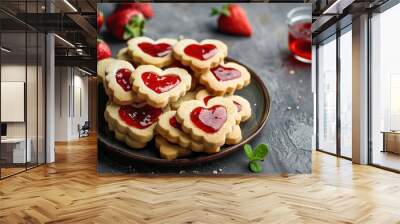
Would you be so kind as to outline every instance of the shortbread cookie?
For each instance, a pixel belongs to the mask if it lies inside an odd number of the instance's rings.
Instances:
[[[204,102],[207,106],[208,101],[217,96],[215,96],[210,93],[205,89],[201,89],[203,90],[198,91],[195,98],[197,99],[195,100],[200,100]],[[235,118],[236,118],[237,125],[238,124],[242,121],[242,115],[243,114],[239,113],[239,106],[240,106],[237,102],[233,101],[233,102],[236,106],[238,111]],[[245,115],[247,115],[248,111],[248,109],[246,106]],[[224,98],[228,98],[231,96],[228,96]],[[231,98],[230,98],[231,100],[233,99]],[[247,106],[247,104],[244,105]],[[251,108],[250,111],[251,113]]]
[[[208,101],[207,105],[202,101],[198,100],[194,100],[183,102],[177,111],[176,116],[177,121],[181,124],[182,130],[190,135],[192,139],[198,142],[202,142],[207,149],[211,150],[222,146],[225,142],[227,135],[231,132],[236,124],[237,108],[231,100],[221,97],[215,97]]]
[[[191,151],[185,148],[169,143],[167,140],[160,136],[156,136],[155,141],[156,147],[159,148],[160,156],[162,158],[169,160],[185,157],[191,154]]]
[[[194,100],[197,93],[197,91],[191,91],[189,92],[188,92],[177,101],[176,102],[170,103],[170,106],[172,110],[176,110],[180,107],[181,103],[186,101],[193,100]]]
[[[186,92],[190,89],[191,83],[191,77],[186,70],[179,68],[170,68],[163,70],[152,65],[140,65],[134,72],[132,77],[133,81],[133,88],[137,95],[145,100],[149,104],[154,107],[162,108],[168,105],[169,103],[178,101],[179,98],[186,94]]]
[[[131,57],[135,63],[140,64],[147,64],[156,66],[160,68],[170,65],[174,60],[172,54],[172,50],[174,45],[176,44],[177,40],[173,39],[163,38],[155,41],[147,37],[136,37],[128,41],[128,50]]]
[[[105,82],[106,71],[106,67],[113,61],[116,59],[109,57],[111,58],[106,58],[101,60],[97,62],[97,76],[99,77],[99,81],[104,82]]]
[[[149,142],[153,138],[154,134],[154,130],[157,123],[159,117],[162,113],[161,109],[152,107],[144,103],[120,106],[113,103],[109,103],[106,107],[105,114],[105,118],[108,123],[110,128],[117,131],[122,134],[128,135],[130,139],[132,139],[144,143]]]
[[[242,140],[242,136],[241,129],[239,125],[235,125],[232,130],[233,131],[229,133],[226,139],[226,144],[231,145],[238,144]]]
[[[129,62],[122,60],[113,60],[106,68],[106,92],[109,96],[112,101],[119,105],[127,105],[131,104],[135,102],[135,98],[137,98],[132,90],[131,77],[134,68]]]
[[[115,135],[115,138],[120,141],[123,142],[125,142],[128,146],[132,148],[139,149],[144,148],[146,146],[146,142],[144,142],[144,143],[131,138],[129,135],[125,134],[122,133],[117,130],[113,130]]]
[[[133,63],[133,62],[132,58],[131,58],[127,47],[120,49],[118,52],[116,57],[118,58],[116,59],[128,61],[131,63]]]
[[[251,117],[251,107],[249,102],[248,101],[248,100],[241,96],[237,95],[234,95],[230,96],[226,96],[225,98],[231,99],[236,106],[237,108],[238,113],[240,116],[240,121],[243,122],[247,120]]]
[[[157,123],[156,129],[157,133],[162,136],[170,142],[178,145],[184,148],[187,148],[192,150],[193,151],[198,152],[202,152],[204,148],[202,144],[192,140],[189,135],[183,132],[181,128],[181,126],[177,121],[175,115],[176,115],[176,111],[170,111],[163,113],[159,118],[158,125]]]
[[[200,42],[200,43],[192,39],[186,39],[178,41],[175,45],[173,49],[173,53],[175,58],[180,61],[184,65],[189,66],[194,72],[201,73],[205,72],[211,68],[218,66],[224,59],[228,53],[227,46],[222,42],[218,40],[207,39]]]
[[[214,95],[222,96],[226,94],[232,94],[237,90],[241,89],[246,86],[250,83],[250,74],[246,68],[236,63],[232,62],[222,63],[216,67],[212,68],[204,73],[200,74],[199,78],[199,82],[206,87],[207,90]]]

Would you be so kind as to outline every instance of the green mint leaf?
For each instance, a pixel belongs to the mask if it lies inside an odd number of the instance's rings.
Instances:
[[[247,157],[250,161],[253,160],[253,156],[254,157],[252,148],[249,144],[245,144],[244,147],[244,151]]]
[[[249,164],[250,170],[255,173],[259,173],[262,172],[262,166],[256,161],[251,161]]]
[[[255,148],[254,153],[254,155],[255,159],[259,160],[263,160],[266,155],[267,155],[269,150],[268,151],[268,146],[265,144],[260,144]]]

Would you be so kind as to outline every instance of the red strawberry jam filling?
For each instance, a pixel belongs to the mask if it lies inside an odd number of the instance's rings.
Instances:
[[[169,121],[170,125],[177,129],[181,130],[181,126],[177,121],[175,116],[174,116],[172,117],[171,117]]]
[[[143,42],[138,44],[139,48],[144,52],[154,57],[163,57],[167,55],[172,51],[172,47],[170,44],[164,43],[154,44],[147,42]]]
[[[144,104],[140,104],[138,105],[131,105],[121,106],[119,109],[119,114],[120,118],[124,121],[130,126],[140,129],[143,129],[148,127],[158,120],[158,117],[161,115],[162,111],[161,109],[152,107],[150,105]]]
[[[147,87],[151,89],[158,94],[166,92],[172,89],[178,85],[181,81],[180,77],[176,75],[171,74],[160,76],[153,72],[144,72],[141,77],[144,83]]]
[[[233,68],[228,68],[220,65],[216,67],[211,69],[211,71],[214,75],[218,81],[227,81],[236,79],[240,77],[241,75],[240,71],[237,70]]]
[[[232,102],[236,105],[237,109],[237,112],[240,112],[242,109],[242,105],[235,101]]]
[[[214,133],[216,132],[223,126],[227,119],[227,111],[225,107],[221,105],[216,105],[209,108],[199,107],[198,107],[193,110],[190,115],[191,120],[195,125],[196,126],[202,130],[207,133]]]
[[[196,44],[191,44],[184,48],[184,53],[190,56],[200,60],[207,60],[214,56],[218,53],[218,50],[215,45],[211,44],[206,44],[202,45]]]
[[[124,68],[117,70],[116,74],[115,79],[116,77],[116,82],[126,91],[130,91],[132,88],[132,84],[130,82],[130,78],[132,71],[131,71],[128,69]]]
[[[207,105],[208,101],[212,98],[214,97],[212,96],[206,96],[203,100],[206,105]]]

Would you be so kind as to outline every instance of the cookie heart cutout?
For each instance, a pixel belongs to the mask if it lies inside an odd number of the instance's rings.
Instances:
[[[175,116],[174,116],[170,118],[169,123],[171,126],[177,129],[182,130],[181,127],[180,123],[178,123]]]
[[[139,43],[138,46],[142,51],[154,57],[163,57],[167,55],[172,51],[172,47],[170,44],[164,43],[153,44],[148,42],[141,42],[143,43]]]
[[[148,127],[158,120],[158,117],[161,115],[162,111],[161,109],[152,107],[146,104],[141,104],[143,105],[130,105],[122,106],[120,107],[118,112],[121,119],[126,122],[129,126],[132,126],[139,129],[143,129]]]
[[[233,101],[233,102],[237,108],[237,112],[240,112],[242,109],[242,105],[239,103],[235,101]]]
[[[117,83],[126,91],[131,91],[132,87],[132,85],[130,81],[130,79],[132,71],[128,70],[130,69],[122,68],[117,71],[115,76],[116,80]]]
[[[190,44],[184,49],[184,53],[192,57],[196,58],[200,60],[207,60],[209,59],[218,53],[218,50],[216,46],[212,44],[206,44],[202,45],[198,44]]]
[[[225,107],[221,105],[215,105],[211,107],[210,108],[198,107],[193,110],[190,115],[191,121],[199,128],[207,133],[214,133],[216,132],[223,126],[227,119],[227,111]]]
[[[180,77],[176,75],[170,74],[165,75],[161,76],[158,75],[154,72],[144,72],[141,76],[142,79],[144,83],[147,87],[151,89],[158,94],[166,92],[172,89],[178,85],[181,81]]]
[[[241,77],[241,73],[238,69],[224,67],[220,65],[216,67],[211,69],[211,71],[218,81],[227,81],[236,79]]]

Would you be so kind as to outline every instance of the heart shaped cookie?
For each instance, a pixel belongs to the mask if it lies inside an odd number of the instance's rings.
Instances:
[[[137,95],[142,98],[146,100],[146,102],[154,107],[161,108],[165,107],[171,102],[176,102],[181,97],[190,89],[191,83],[191,77],[187,71],[183,69],[179,68],[170,68],[163,70],[152,65],[142,65],[137,68],[134,72],[132,77],[133,81],[133,88]]]
[[[184,39],[175,44],[173,51],[174,57],[178,60],[184,65],[189,66],[194,72],[201,73],[205,72],[221,63],[228,53],[227,50],[227,46],[222,42],[217,40],[207,39],[200,42],[200,43],[192,39]]]
[[[211,151],[225,144],[226,137],[231,132],[236,124],[237,108],[231,100],[221,97],[214,97],[208,101],[207,106],[202,100],[194,100],[183,102],[177,111],[176,116],[177,121],[181,124],[182,130],[186,133],[190,135],[193,140],[203,143],[205,148]]]
[[[105,73],[106,75],[105,80],[105,84],[106,88],[105,89],[107,94],[112,101],[119,105],[127,105],[131,104],[135,102],[139,102],[142,100],[137,96],[136,96],[132,90],[131,76],[133,71],[134,71],[134,67],[130,63],[126,61],[116,59],[111,61],[105,69]]]
[[[189,135],[184,132],[183,131],[180,124],[177,121],[175,115],[176,115],[176,111],[169,111],[164,113],[159,117],[159,121],[156,127],[156,130],[158,134],[162,136],[170,142],[179,145],[180,147],[187,148],[193,151],[198,152],[202,152],[204,147],[201,143],[192,140]]]
[[[191,152],[189,149],[181,147],[177,145],[169,143],[166,139],[160,136],[156,136],[155,140],[155,144],[158,149],[159,147],[160,157],[169,160],[185,157],[191,154]]]
[[[97,62],[97,75],[99,79],[99,81],[105,83],[105,78],[106,74],[105,72],[106,68],[111,62],[115,60],[115,58],[113,58],[109,57],[111,58],[106,58],[101,60]]]
[[[237,108],[236,120],[238,124],[243,121],[249,119],[247,118],[251,116],[251,111],[250,104],[245,99],[239,96],[233,95],[236,97],[232,98],[234,96],[227,96],[223,97],[226,98],[231,99]],[[208,90],[203,89],[203,90],[198,91],[195,97],[196,100],[200,100],[204,102],[207,106],[209,100],[215,97],[217,97],[206,91]],[[237,100],[232,100],[234,99],[239,99]]]
[[[146,37],[136,37],[128,41],[128,51],[134,62],[138,64],[144,64],[153,65],[161,68],[170,65],[173,61],[172,52],[173,46],[178,42],[174,39],[164,38],[155,41],[150,38]]]
[[[241,89],[246,86],[250,83],[250,74],[246,68],[236,63],[232,62],[222,63],[215,67],[199,75],[199,82],[205,86],[209,92],[215,95],[221,96],[227,94],[233,94],[237,90]]]
[[[106,107],[105,114],[105,119],[107,122],[110,130],[118,131],[118,133],[122,135],[126,135],[130,138],[128,140],[136,141],[144,144],[148,142],[153,138],[154,134],[154,130],[159,118],[163,111],[161,109],[152,107],[149,105],[144,103],[125,105],[120,106],[113,103],[109,103]]]

